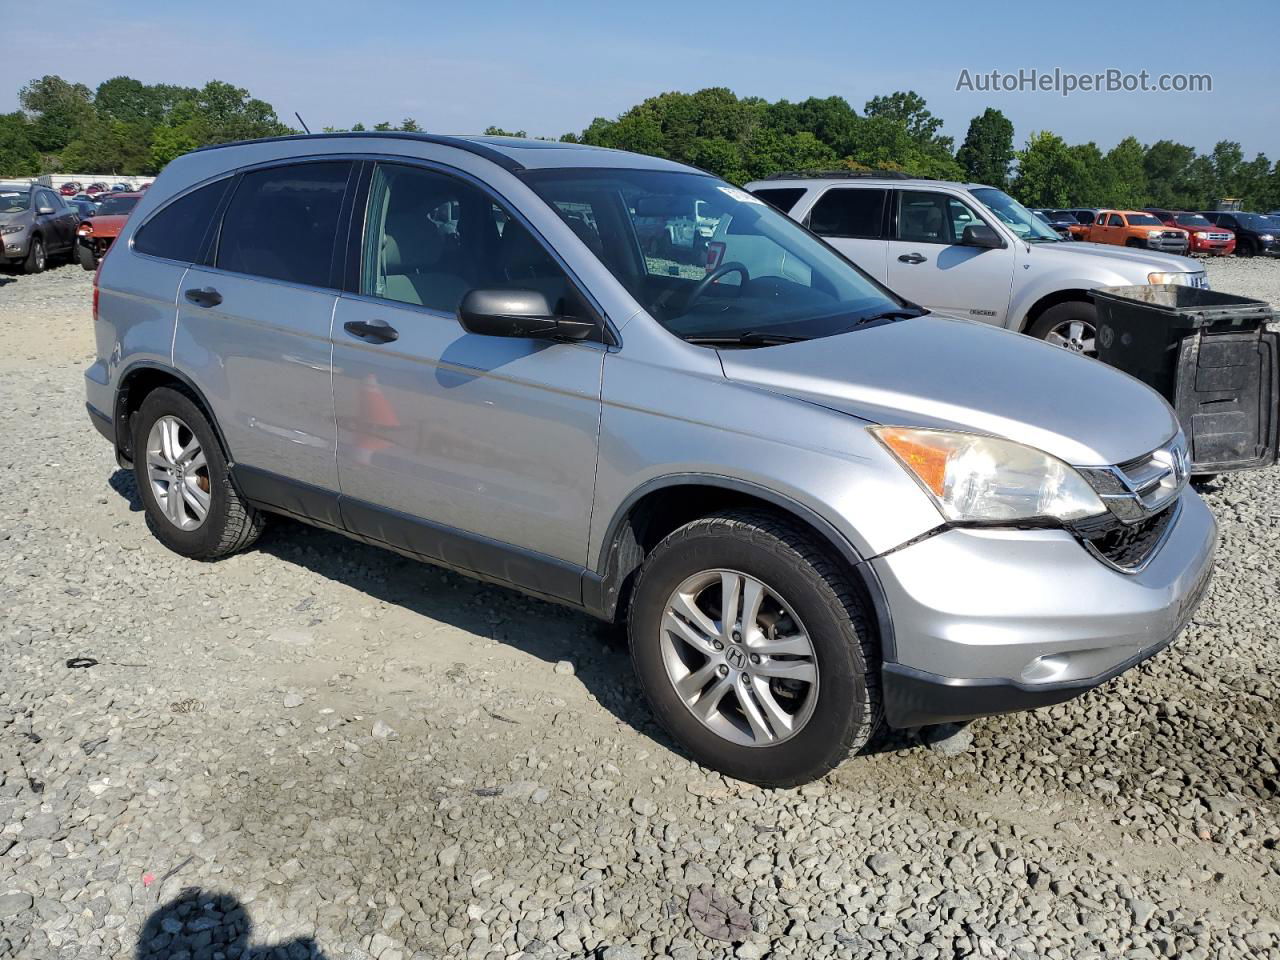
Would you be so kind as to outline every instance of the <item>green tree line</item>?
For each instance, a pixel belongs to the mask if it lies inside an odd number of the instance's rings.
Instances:
[[[1105,152],[1092,142],[1072,145],[1049,131],[1034,132],[1020,150],[1015,147],[1013,125],[999,110],[988,108],[972,119],[960,147],[941,133],[942,122],[915,91],[900,91],[867,100],[860,112],[839,96],[792,101],[738,96],[726,88],[707,88],[693,93],[669,92],[646,99],[613,119],[595,118],[582,132],[562,135],[561,140],[625,149],[687,162],[739,183],[787,170],[895,170],[918,176],[977,181],[1008,189],[1027,205],[1204,208],[1223,197],[1241,198],[1247,210],[1280,208],[1280,166],[1261,154],[1247,160],[1238,142],[1221,141],[1207,155],[1169,139],[1145,145],[1130,136]],[[144,83],[125,76],[111,78],[94,89],[48,75],[23,86],[19,93],[20,111],[0,116],[0,177],[73,170],[150,176],[179,154],[212,143],[297,132],[281,121],[270,104],[231,84],[214,79],[200,88]],[[418,124],[408,117],[400,123],[353,124],[351,130],[419,130]],[[524,136],[526,131],[488,127],[486,134]]]

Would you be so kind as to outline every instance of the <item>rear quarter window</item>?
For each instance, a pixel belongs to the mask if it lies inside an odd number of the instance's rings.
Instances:
[[[144,254],[188,263],[195,262],[201,256],[215,213],[230,183],[230,178],[225,178],[188,193],[164,207],[140,228],[133,241],[134,249]]]
[[[809,216],[809,227],[816,234],[827,237],[881,239],[883,235],[883,215],[887,192],[883,189],[836,187],[829,190],[818,200]]]
[[[750,192],[763,200],[783,213],[789,213],[806,191],[806,188],[761,188]]]

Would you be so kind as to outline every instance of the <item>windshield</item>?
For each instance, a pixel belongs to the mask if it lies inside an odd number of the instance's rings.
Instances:
[[[97,210],[97,215],[124,215],[129,213],[137,203],[138,197],[109,196],[102,201]]]
[[[14,191],[0,189],[0,214],[21,212],[29,209],[30,201],[30,193],[26,191]]]
[[[971,190],[972,195],[1021,239],[1027,242],[1062,242],[1057,233],[1043,220],[1002,191],[994,188],[982,187]]]
[[[706,175],[673,171],[577,169],[525,172],[524,179],[556,211],[648,313],[673,334],[689,340],[744,340],[741,346],[759,346],[771,339],[809,339],[841,333],[886,314],[918,313],[791,220],[753,195]]]
[[[1208,219],[1198,214],[1177,214],[1175,222],[1180,226],[1192,228],[1203,228],[1212,227],[1213,225]]]
[[[1132,226],[1163,226],[1162,222],[1155,217],[1147,214],[1141,214],[1131,213],[1126,215],[1128,224]]]

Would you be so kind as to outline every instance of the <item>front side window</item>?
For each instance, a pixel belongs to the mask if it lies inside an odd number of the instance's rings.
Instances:
[[[823,237],[880,239],[883,235],[883,215],[887,191],[883,189],[836,187],[827,191],[815,205],[810,215],[810,230]]]
[[[226,210],[219,235],[215,266],[219,269],[313,286],[329,286],[330,265],[339,213],[351,167],[347,161],[325,161],[256,170],[244,174]]]
[[[1107,226],[1120,227],[1124,226],[1122,218],[1117,214],[1110,214],[1108,217]]]
[[[203,250],[206,237],[219,204],[230,183],[229,177],[192,191],[169,204],[148,220],[138,231],[133,242],[134,249],[145,254],[188,263],[196,261]]]
[[[809,233],[761,199],[710,176],[679,171],[568,169],[527,171],[521,176],[583,241],[590,250],[657,322],[674,334],[690,341],[741,346],[763,346],[781,340],[806,339],[843,333],[871,320],[913,313],[905,304]]]
[[[464,180],[432,170],[397,164],[378,164],[371,181],[365,221],[359,293],[451,314],[455,314],[464,295],[472,289],[531,289],[544,293],[552,310],[561,315],[586,316],[581,302],[563,270],[530,232],[480,188]]]
[[[964,230],[970,225],[982,225],[983,221],[972,208],[956,197],[930,191],[902,191],[900,195],[898,236],[901,241],[952,245],[962,242]],[[1028,211],[1028,217],[1044,223]]]

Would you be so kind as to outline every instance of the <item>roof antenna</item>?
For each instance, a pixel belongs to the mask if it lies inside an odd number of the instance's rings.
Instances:
[[[306,133],[309,135],[311,132],[297,111],[295,111],[295,116]]]

